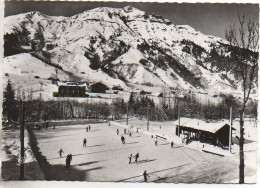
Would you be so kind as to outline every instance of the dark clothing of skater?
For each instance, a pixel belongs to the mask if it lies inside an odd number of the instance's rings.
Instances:
[[[86,127],[86,132],[88,132],[88,127]]]
[[[62,149],[63,148],[61,148],[58,153],[59,153],[60,157],[62,157],[62,153],[64,153]]]
[[[90,132],[91,129],[90,124],[88,128]]]
[[[129,136],[130,137],[132,137],[132,133],[130,131]]]
[[[171,144],[171,148],[174,148],[174,144],[172,140]]]
[[[117,136],[119,134],[119,130],[117,128]]]
[[[132,154],[130,154],[129,158],[128,156],[129,160],[129,164],[131,164],[132,156]]]
[[[68,154],[66,158],[66,168],[69,168],[70,166],[70,155]]]
[[[83,141],[83,147],[86,147],[87,139],[86,141],[86,137]]]
[[[50,123],[46,122],[46,126],[45,127],[47,131],[49,125],[49,124]]]
[[[54,124],[53,128],[55,131],[56,126]]]
[[[135,158],[135,163],[137,163],[139,157],[139,153],[138,153],[134,156]]]
[[[110,122],[109,121],[108,126],[110,126]]]
[[[69,154],[69,167],[70,167],[72,160],[72,154]]]
[[[126,129],[124,129],[124,134],[126,134]]]
[[[124,145],[125,143],[125,137],[123,136],[121,136],[121,140]]]
[[[144,181],[147,182],[147,175],[149,177],[151,177],[147,174],[146,169],[143,174],[144,178]]]
[[[155,146],[157,146],[158,142],[157,138],[155,141]]]

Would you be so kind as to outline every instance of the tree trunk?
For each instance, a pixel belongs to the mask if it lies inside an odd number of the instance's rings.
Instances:
[[[244,152],[243,148],[244,144],[244,116],[243,118],[244,114],[243,111],[240,115],[240,134],[239,145],[240,157],[239,174],[239,183],[242,184],[244,183],[244,165],[245,167],[244,162]]]

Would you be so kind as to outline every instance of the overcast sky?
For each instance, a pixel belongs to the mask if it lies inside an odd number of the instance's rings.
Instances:
[[[69,16],[74,15],[81,12],[98,7],[109,7],[120,8],[129,5],[131,5],[150,14],[154,13],[170,20],[175,24],[182,25],[189,25],[205,34],[217,36],[224,38],[224,31],[231,25],[238,22],[237,15],[238,13],[242,14],[244,13],[248,18],[252,18],[259,20],[259,4],[223,4],[189,3],[191,4],[185,3],[180,4],[176,3],[133,3],[125,2],[121,3],[117,2],[5,2],[5,16],[7,16],[35,10],[43,13],[49,15],[65,16]]]

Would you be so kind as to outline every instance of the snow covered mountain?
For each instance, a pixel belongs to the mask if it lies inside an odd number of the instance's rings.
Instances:
[[[231,52],[229,42],[217,37],[205,35],[186,25],[175,25],[168,20],[156,15],[147,15],[144,11],[128,6],[123,8],[96,8],[70,17],[54,16],[48,16],[35,11],[7,17],[4,20],[4,55],[4,70],[6,77],[17,82],[30,77],[31,81],[39,82],[55,76],[61,81],[70,80],[84,80],[94,82],[101,82],[109,86],[118,85],[124,88],[137,85],[144,85],[154,87],[168,87],[182,89],[188,91],[205,91],[218,93],[222,91],[231,92],[240,90],[240,82],[234,73],[230,71],[231,62],[228,58]],[[27,63],[31,70],[25,70],[21,62]],[[42,64],[43,68],[39,69],[35,64]],[[46,74],[40,73],[47,70]]]

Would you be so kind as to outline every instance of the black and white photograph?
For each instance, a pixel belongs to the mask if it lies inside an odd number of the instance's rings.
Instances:
[[[212,3],[208,2],[186,3],[169,2],[67,1],[4,1],[3,30],[2,91],[1,169],[1,181],[60,181],[140,183],[145,184],[152,183],[158,185],[165,183],[174,185],[179,183],[190,184],[256,184],[259,164],[258,147],[258,70],[259,48],[259,3]]]

